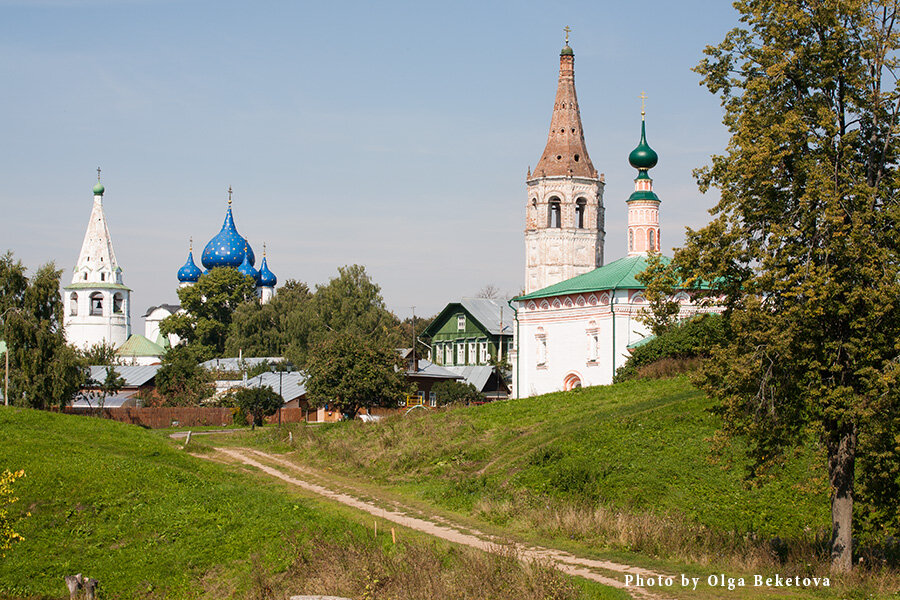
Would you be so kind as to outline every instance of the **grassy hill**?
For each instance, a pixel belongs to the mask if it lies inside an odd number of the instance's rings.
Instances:
[[[753,540],[804,539],[808,550],[818,532],[828,531],[829,519],[827,487],[822,454],[811,443],[762,480],[749,481],[746,477],[748,461],[741,443],[716,446],[713,439],[720,421],[710,412],[711,402],[685,379],[645,380],[426,414],[422,412],[372,425],[358,422],[299,428],[293,436],[301,460],[357,477],[365,477],[444,508],[542,537],[584,541],[594,547],[633,550],[655,556],[694,557],[707,555],[712,561],[725,549],[738,554],[750,553]],[[776,546],[772,551],[783,554],[790,549]]]
[[[62,577],[80,572],[101,581],[102,598],[284,598],[288,592],[337,594],[360,597],[376,579],[391,597],[402,600],[406,589],[417,589],[413,577],[432,577],[441,597],[541,598],[545,588],[560,591],[554,598],[575,598],[576,588],[545,568],[526,568],[505,558],[445,548],[405,534],[403,543],[389,544],[390,535],[373,541],[372,532],[356,522],[352,512],[300,497],[256,474],[188,455],[164,435],[111,421],[0,407],[0,469],[25,470],[27,476],[14,484],[19,501],[10,507],[13,517],[22,517],[14,527],[26,538],[0,561],[0,598],[67,598]],[[589,597],[612,597],[595,585]],[[494,579],[483,574],[502,572],[494,588]]]

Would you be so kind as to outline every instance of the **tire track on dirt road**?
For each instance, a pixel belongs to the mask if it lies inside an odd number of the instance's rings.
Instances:
[[[455,543],[490,552],[502,545],[508,545],[481,532],[454,525],[443,517],[440,524],[395,510],[390,510],[348,494],[288,474],[270,465],[274,463],[280,465],[301,476],[309,477],[312,473],[280,457],[249,448],[216,448],[215,451],[242,463],[256,468],[268,475],[280,479],[297,487],[370,514],[412,529]],[[623,590],[635,597],[644,600],[664,600],[664,598],[641,587],[626,586],[623,581],[604,575],[596,570],[657,578],[666,575],[645,569],[610,561],[584,558],[563,551],[545,547],[514,544],[514,548],[521,559],[543,561],[551,564],[564,573],[579,576],[605,585]]]

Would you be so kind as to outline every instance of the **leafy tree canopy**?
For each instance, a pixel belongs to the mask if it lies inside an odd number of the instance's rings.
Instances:
[[[243,303],[256,302],[255,283],[252,277],[241,274],[236,268],[213,268],[201,277],[197,283],[179,289],[178,294],[184,313],[179,313],[169,316],[160,323],[160,329],[163,334],[176,334],[188,344],[194,347],[201,358],[206,359],[222,355],[229,329],[235,312]]]
[[[306,387],[310,403],[314,406],[330,405],[352,418],[361,406],[396,406],[398,402],[410,389],[403,372],[404,362],[392,344],[378,343],[376,338],[358,336],[345,332],[328,334],[308,355],[306,367],[307,376]]]
[[[897,0],[797,0],[739,0],[734,3],[743,24],[711,48],[697,69],[710,91],[721,98],[730,139],[725,155],[713,156],[711,166],[697,172],[702,191],[715,187],[722,194],[710,224],[698,231],[688,231],[687,247],[676,253],[675,261],[684,282],[713,281],[712,295],[726,307],[728,342],[705,363],[702,386],[720,401],[727,433],[745,435],[752,441],[760,469],[808,434],[819,436],[825,450],[832,493],[832,561],[835,569],[851,568],[854,499],[865,518],[856,524],[900,534],[896,500],[900,495],[898,472],[900,417],[897,380],[900,331],[900,206],[898,202],[898,95],[895,78],[898,46]]]
[[[240,307],[234,316],[226,347],[229,354],[236,355],[240,349],[246,356],[284,356],[301,369],[305,364],[310,350],[331,334],[342,333],[371,338],[379,344],[399,345],[403,343],[397,318],[386,307],[378,285],[371,280],[362,265],[339,267],[339,275],[311,293],[305,283],[290,281],[278,291],[272,301],[263,306],[247,304]]]
[[[7,343],[9,355],[9,400],[11,404],[35,408],[62,407],[69,403],[81,387],[86,377],[85,364],[72,347],[67,345],[62,322],[63,306],[59,291],[59,280],[61,273],[52,263],[40,267],[33,277],[28,278],[23,264],[15,259],[10,251],[0,261],[0,305],[2,318],[3,338]]]
[[[676,273],[667,260],[659,252],[650,252],[647,257],[647,268],[636,276],[637,281],[645,286],[644,295],[648,303],[648,307],[641,310],[638,320],[648,326],[654,335],[660,335],[670,327],[677,319],[680,309],[680,304],[672,299],[674,294],[680,286]]]
[[[439,406],[455,403],[484,402],[486,397],[474,387],[476,386],[469,383],[449,380],[436,383],[432,388]]]
[[[269,386],[241,388],[233,394],[236,405],[242,410],[244,414],[251,417],[251,426],[263,425],[265,417],[275,414],[283,405],[283,398]]]
[[[305,283],[289,280],[279,288],[276,295],[266,304],[248,302],[240,305],[235,312],[225,345],[225,355],[236,356],[240,353],[247,357],[274,356],[284,356],[291,346],[304,347],[308,340],[312,319],[309,305],[312,294]]]
[[[77,352],[87,365],[95,366],[110,365],[116,365],[119,357],[116,353],[116,348],[112,343],[98,342],[83,350]]]
[[[161,366],[155,377],[157,391],[165,400],[165,404],[173,406],[183,406],[196,405],[213,394],[212,375],[201,366],[197,349],[189,345],[181,345],[170,349],[163,358]]]

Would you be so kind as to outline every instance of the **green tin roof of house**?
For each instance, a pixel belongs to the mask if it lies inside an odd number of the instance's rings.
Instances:
[[[131,291],[131,289],[122,284],[103,282],[79,282],[77,283],[73,283],[63,287],[66,290],[91,289],[114,289],[126,291]]]
[[[514,300],[528,300],[570,294],[617,289],[642,289],[646,287],[635,279],[636,275],[645,270],[647,266],[646,255],[637,255],[625,257],[591,271],[519,297]],[[668,263],[671,259],[662,256],[664,262]]]
[[[166,349],[142,335],[138,334],[132,334],[125,343],[116,350],[116,353],[121,356],[161,356],[165,354]]]

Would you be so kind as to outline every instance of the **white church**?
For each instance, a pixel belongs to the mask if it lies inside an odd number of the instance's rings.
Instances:
[[[591,162],[585,144],[574,80],[574,52],[567,42],[561,53],[558,85],[546,147],[533,172],[529,170],[527,180],[525,293],[517,298],[514,350],[511,354],[513,397],[525,397],[586,386],[611,384],[616,370],[626,362],[630,347],[651,335],[648,327],[636,319],[646,304],[642,285],[634,278],[647,267],[647,253],[660,250],[659,198],[655,194],[648,171],[657,164],[657,153],[647,144],[643,109],[640,143],[629,155],[629,163],[638,171],[634,191],[628,199],[627,256],[604,266],[604,176],[599,175]],[[675,298],[681,305],[680,318],[695,314],[699,309],[687,293],[679,292]]]
[[[168,348],[180,342],[176,335],[163,336],[159,329],[160,321],[182,309],[177,305],[163,304],[150,307],[144,315],[145,323],[144,335],[132,333],[131,316],[131,290],[123,283],[123,271],[117,262],[103,206],[105,187],[100,181],[100,168],[94,188],[92,210],[79,257],[75,266],[71,283],[64,287],[64,325],[67,341],[78,348],[87,349],[97,345],[110,345],[115,348],[121,364],[146,365],[158,363]],[[254,268],[255,257],[248,241],[237,232],[232,211],[232,191],[229,186],[227,210],[222,228],[206,245],[201,260],[205,271],[195,265],[191,246],[185,265],[177,271],[178,287],[194,285],[212,268],[221,267],[234,268],[256,281],[258,298],[263,304],[274,297],[278,277],[269,269],[264,245],[262,261],[258,270]]]

